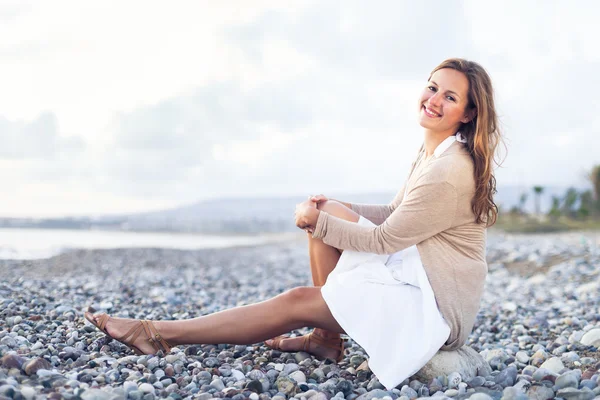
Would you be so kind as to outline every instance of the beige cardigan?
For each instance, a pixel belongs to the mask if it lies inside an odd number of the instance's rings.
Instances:
[[[462,346],[466,341],[473,327],[478,310],[487,272],[485,253],[486,231],[484,224],[477,224],[471,205],[475,190],[473,161],[464,145],[456,141],[439,156],[425,157],[425,150],[420,152],[407,181],[389,205],[351,204],[353,210],[379,226],[367,227],[335,217],[321,210],[313,236],[336,248],[381,254],[391,254],[416,244],[425,270],[433,290],[438,307],[451,329],[450,335],[442,350],[453,350]],[[398,318],[402,318],[401,307],[399,307]],[[409,191],[403,200],[405,190]]]

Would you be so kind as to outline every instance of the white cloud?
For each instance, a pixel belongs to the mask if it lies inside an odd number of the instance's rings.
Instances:
[[[495,3],[466,0],[460,6],[456,3],[374,2],[277,2],[273,1],[233,2],[121,2],[83,3],[74,1],[5,3],[0,7],[0,88],[0,136],[6,144],[0,151],[3,177],[14,189],[14,199],[0,203],[7,215],[17,211],[54,214],[71,211],[94,212],[153,208],[224,195],[237,195],[372,190],[394,190],[402,182],[422,138],[415,114],[417,97],[430,70],[445,57],[461,56],[479,61],[491,73],[497,92],[498,106],[509,142],[508,158],[498,175],[500,184],[570,184],[597,160],[593,148],[600,148],[599,103],[593,99],[600,86],[594,76],[600,63],[595,47],[597,5],[560,2],[539,5],[514,1]],[[36,203],[36,190],[47,198]]]

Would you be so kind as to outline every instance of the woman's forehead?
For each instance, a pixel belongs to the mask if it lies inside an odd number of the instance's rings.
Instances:
[[[468,91],[469,85],[467,77],[461,72],[453,69],[448,68],[444,68],[436,71],[432,74],[429,80],[446,90],[450,90],[455,92],[459,94],[466,95]]]

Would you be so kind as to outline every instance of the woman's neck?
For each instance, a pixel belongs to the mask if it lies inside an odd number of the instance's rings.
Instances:
[[[442,132],[429,130],[430,129],[425,129],[424,138],[424,146],[426,158],[427,157],[431,156],[439,145],[441,143],[447,138],[455,134],[454,130]]]

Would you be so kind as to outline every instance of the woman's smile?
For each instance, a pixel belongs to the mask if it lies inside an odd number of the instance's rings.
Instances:
[[[441,114],[427,107],[428,106],[423,105],[423,108],[424,112],[428,117],[433,118],[437,118],[441,117]]]

